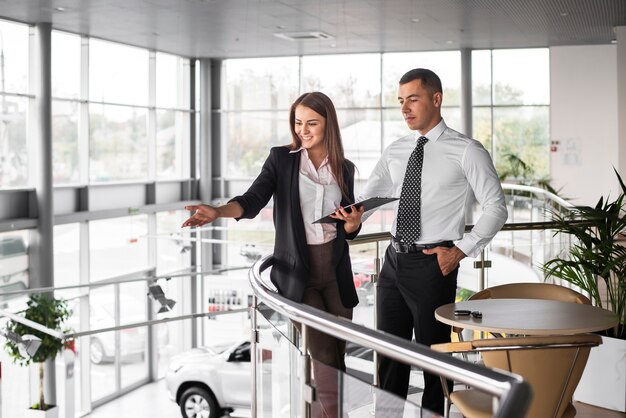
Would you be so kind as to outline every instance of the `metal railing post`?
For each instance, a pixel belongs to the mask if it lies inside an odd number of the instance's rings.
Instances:
[[[257,418],[257,399],[258,395],[257,386],[257,370],[258,364],[257,360],[258,338],[257,315],[258,301],[257,295],[253,295],[252,300],[252,306],[250,307],[251,329],[251,365],[252,369],[251,384],[251,418]]]
[[[304,324],[301,324],[302,345],[301,364],[301,409],[300,414],[301,418],[310,418],[311,405],[314,400],[314,390],[311,384],[311,359],[308,353],[308,343],[309,333],[308,326]]]
[[[380,241],[376,241],[375,275],[372,277],[372,281],[376,283],[374,287],[374,302],[373,306],[374,324],[375,328],[378,329],[377,317],[377,283],[380,273],[381,268],[380,247]],[[378,371],[379,363],[379,358],[378,354],[375,350],[373,353],[373,373],[372,382],[373,386],[378,387],[379,383]]]

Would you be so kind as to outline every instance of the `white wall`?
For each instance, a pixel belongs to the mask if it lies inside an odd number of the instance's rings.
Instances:
[[[572,204],[594,205],[600,197],[609,194],[614,198],[620,190],[613,170],[613,166],[619,169],[618,146],[618,131],[617,50],[616,45],[602,45],[598,46],[550,47],[551,121],[551,141],[558,141],[557,150],[551,153],[551,171],[552,183],[556,189],[562,188],[560,194],[571,199]],[[626,178],[625,170],[621,169],[620,174]]]
[[[619,158],[619,171],[622,178],[626,183],[626,26],[615,27],[616,39],[617,43],[616,47],[617,51],[617,70],[618,114],[619,136],[619,144],[618,148]]]

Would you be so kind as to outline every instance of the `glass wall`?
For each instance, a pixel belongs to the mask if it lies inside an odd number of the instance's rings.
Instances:
[[[413,67],[430,68],[441,77],[444,90],[442,113],[447,124],[454,129],[461,130],[460,96],[461,86],[461,59],[459,51],[364,54],[225,60],[223,64],[223,137],[226,145],[224,178],[229,179],[251,178],[258,174],[271,146],[291,143],[288,122],[289,105],[301,93],[318,90],[328,94],[337,108],[346,155],[358,166],[357,179],[366,180],[383,149],[396,139],[409,133],[399,111],[397,96],[397,83],[402,74]],[[481,141],[492,154],[500,172],[508,170],[509,155],[515,155],[533,167],[538,176],[548,175],[549,87],[548,49],[474,51],[472,57],[474,136]]]
[[[224,175],[227,179],[250,178],[258,174],[271,146],[287,144],[291,142],[288,120],[289,105],[302,93],[310,91],[322,91],[330,97],[336,106],[346,155],[358,168],[357,179],[367,180],[385,145],[409,132],[400,114],[397,98],[397,82],[401,75],[410,68],[427,67],[439,73],[444,81],[444,116],[451,127],[460,127],[459,95],[461,75],[460,70],[460,52],[454,51],[393,54],[361,54],[225,60],[223,66],[224,77],[223,92],[223,135],[226,146]]]
[[[140,279],[135,282],[91,288],[87,287],[56,291],[54,296],[68,299],[72,315],[66,326],[77,332],[145,321],[154,318],[147,292],[147,269],[152,268],[160,274],[189,270],[191,260],[189,247],[170,239],[157,241],[156,234],[170,234],[179,230],[186,213],[155,205],[145,213],[134,210],[95,214],[89,211],[88,187],[117,187],[120,181],[147,184],[185,180],[190,177],[190,122],[193,109],[190,90],[191,63],[189,59],[57,31],[51,31],[52,162],[54,195],[63,199],[84,193],[84,202],[68,206],[66,201],[55,203],[54,250],[54,285],[60,287],[91,284],[122,276]],[[191,345],[190,324],[172,322],[154,327],[153,348],[150,344],[148,326],[103,333],[75,341],[76,357],[74,366],[76,414],[87,414],[92,407],[147,381],[152,372],[161,377],[172,355]],[[35,138],[29,126],[37,123],[28,112],[34,107],[30,76],[33,65],[33,29],[27,25],[0,21],[0,189],[4,216],[10,219],[12,212],[30,208],[25,188],[32,187],[28,173],[37,173],[38,166],[30,166],[29,143]],[[29,287],[30,247],[36,250],[39,231],[34,228],[0,233],[0,292],[23,290]],[[15,416],[28,407],[29,399],[38,389],[37,379],[29,379],[30,369],[13,366],[2,351],[3,373],[13,382],[2,387],[2,415]],[[161,283],[167,295],[178,302],[175,314],[189,313],[190,276]],[[26,297],[3,296],[0,301],[3,309],[16,312],[24,309]],[[64,400],[65,364],[64,355],[56,359],[58,395]],[[124,193],[110,195],[111,207],[125,208]],[[155,352],[154,369],[149,369],[150,352]]]
[[[549,68],[549,49],[516,49],[514,50],[491,50],[472,51],[473,106],[473,119],[474,135],[492,153],[499,175],[527,183],[549,176],[549,107],[550,103]],[[515,162],[522,160],[531,170],[525,172],[515,166]]]
[[[29,30],[28,26],[4,21],[0,21],[0,188],[24,187],[29,184],[28,175],[27,126],[29,103],[33,98],[29,95]]]

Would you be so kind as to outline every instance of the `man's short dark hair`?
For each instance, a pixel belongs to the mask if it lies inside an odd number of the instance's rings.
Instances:
[[[421,80],[422,86],[432,93],[438,92],[443,93],[441,80],[437,74],[430,70],[422,68],[417,68],[409,71],[402,76],[399,82],[400,85],[408,83],[415,80]]]

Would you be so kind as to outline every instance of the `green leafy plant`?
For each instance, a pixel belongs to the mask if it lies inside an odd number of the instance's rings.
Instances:
[[[568,257],[549,260],[542,266],[547,277],[554,276],[572,284],[589,293],[595,305],[610,310],[618,316],[619,324],[608,334],[626,340],[626,187],[619,174],[615,169],[622,191],[614,201],[601,197],[595,207],[576,206],[569,214],[553,213],[553,220],[556,224],[555,233],[565,233],[575,237],[574,244],[570,247]]]
[[[41,339],[41,344],[33,357],[24,357],[20,352],[17,344],[7,339],[5,347],[15,363],[26,366],[32,363],[39,363],[40,393],[39,403],[33,406],[32,409],[48,410],[51,406],[45,403],[43,386],[44,378],[44,362],[50,359],[54,359],[65,347],[65,342],[41,331],[34,329],[15,321],[9,320],[6,329],[21,335],[31,334]],[[64,322],[71,316],[71,312],[68,308],[66,300],[56,299],[46,295],[35,295],[31,296],[27,302],[27,307],[24,311],[17,313],[23,315],[27,319],[54,330],[60,330]]]
[[[520,157],[514,154],[506,154],[503,156],[505,161],[498,170],[500,180],[504,181],[508,179],[512,179],[521,184],[528,186],[533,186],[542,188],[554,194],[558,194],[558,191],[554,189],[551,185],[549,177],[537,177],[534,168],[521,159]]]

